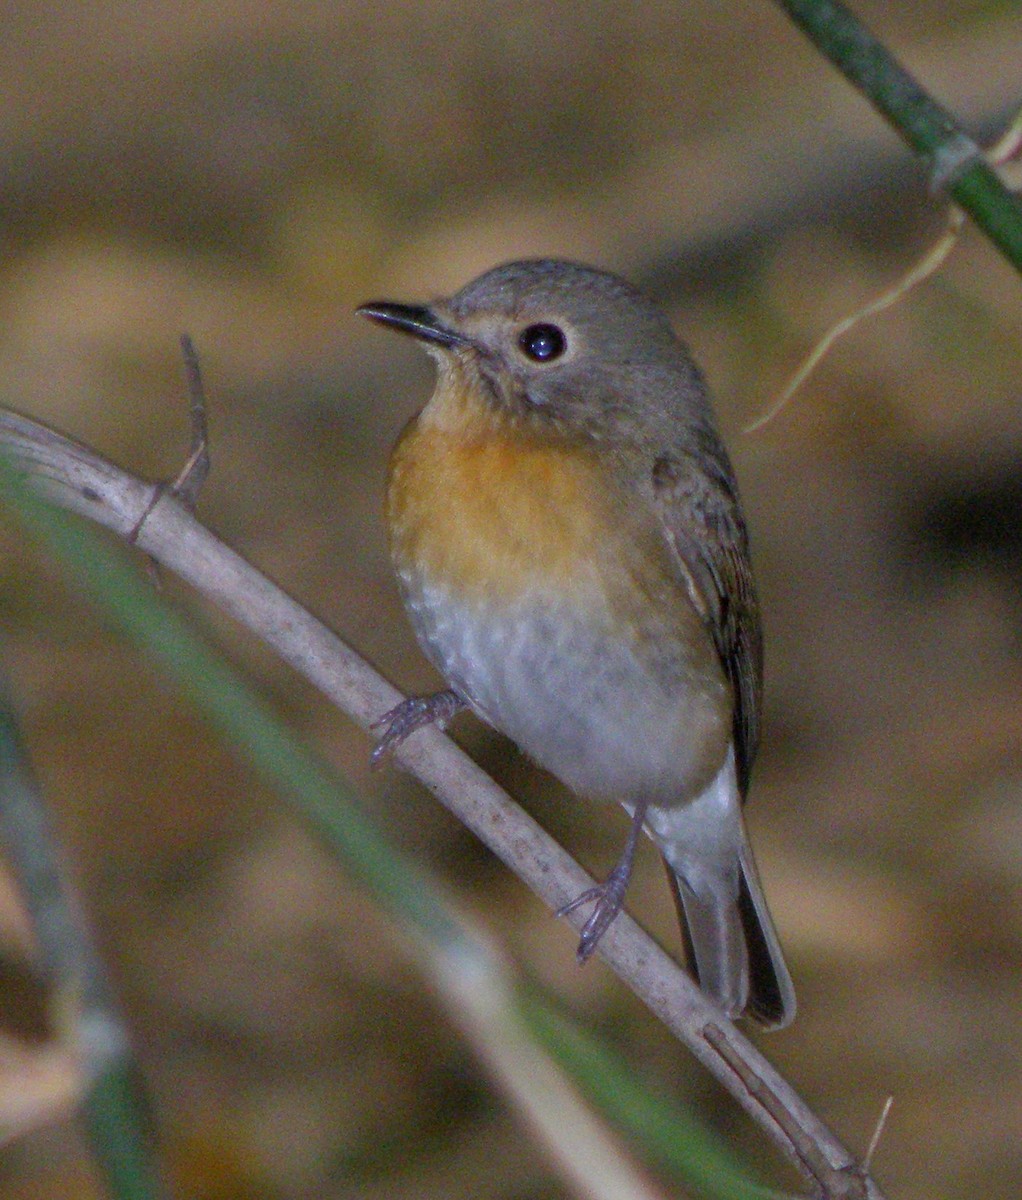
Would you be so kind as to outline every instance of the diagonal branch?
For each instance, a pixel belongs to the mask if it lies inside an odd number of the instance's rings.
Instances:
[[[24,417],[0,409],[0,442],[50,500],[135,540],[140,549],[223,607],[276,651],[365,729],[400,699],[398,692],[325,626],[215,536],[166,490],[127,474],[82,445]],[[700,992],[685,972],[624,913],[602,939],[597,952],[728,1090],[825,1197],[882,1200],[881,1191],[855,1159],[771,1065]],[[423,729],[397,751],[396,759],[420,780],[551,908],[558,909],[593,882],[562,848],[449,739],[435,729]]]

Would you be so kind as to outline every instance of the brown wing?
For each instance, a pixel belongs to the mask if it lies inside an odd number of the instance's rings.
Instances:
[[[657,459],[653,468],[654,497],[663,528],[683,570],[692,600],[707,624],[732,687],[734,707],[733,724],[740,792],[744,798],[758,745],[762,683],[762,634],[748,548],[748,539],[731,468],[716,436],[707,431],[692,452],[672,452]]]

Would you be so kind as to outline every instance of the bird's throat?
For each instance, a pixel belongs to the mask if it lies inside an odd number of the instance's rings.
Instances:
[[[419,418],[407,428],[392,456],[387,501],[392,552],[399,572],[416,571],[425,580],[455,580],[467,599],[497,593],[509,599],[522,590],[555,589],[561,594],[584,585],[596,533],[593,509],[607,507],[599,495],[599,478],[588,456],[574,449],[533,441],[511,429],[491,428],[464,432]]]

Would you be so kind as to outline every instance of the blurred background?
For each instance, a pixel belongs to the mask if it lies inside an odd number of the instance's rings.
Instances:
[[[426,300],[502,260],[551,252],[620,271],[661,300],[709,376],[745,497],[766,618],[766,730],[748,812],[759,859],[800,995],[795,1025],[759,1043],[850,1147],[864,1151],[886,1095],[895,1102],[874,1166],[892,1198],[1016,1197],[1022,1172],[1022,403],[1022,288],[1015,272],[971,232],[936,279],[843,341],[783,415],[756,436],[742,434],[828,325],[893,281],[943,228],[943,211],[908,152],[767,0],[389,3],[22,2],[0,15],[0,375],[3,400],[149,477],[173,477],[188,447],[179,333],[195,337],[210,395],[214,466],[199,515],[409,691],[436,682],[411,639],[387,565],[380,508],[389,445],[433,385],[426,357],[352,315],[367,298]],[[435,1005],[387,924],[144,662],[119,644],[5,517],[0,587],[6,660],[36,768],[135,1032],[178,1194],[204,1200],[444,1197],[558,1198],[569,1194]],[[368,739],[230,622],[167,579],[166,593],[200,617],[282,713],[359,783],[386,831],[438,874],[531,973],[625,1054],[637,1075],[686,1098],[768,1173],[777,1163],[733,1105],[599,963],[576,969],[573,936],[417,787],[392,770],[367,774]],[[856,8],[974,135],[990,141],[1022,100],[1022,15],[1014,3],[861,0]],[[597,874],[613,863],[626,827],[623,814],[570,801],[498,737],[463,718],[455,736]],[[2,1198],[101,1195],[75,1124],[67,1120],[21,1138],[0,1156]],[[0,1027],[30,1041],[43,1035],[41,1000],[28,974],[19,906],[6,881],[0,889]],[[669,947],[678,943],[657,857],[646,847],[629,907]]]

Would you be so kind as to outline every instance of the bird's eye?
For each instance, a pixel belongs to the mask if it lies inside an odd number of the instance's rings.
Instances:
[[[564,353],[567,343],[565,335],[561,329],[554,324],[540,323],[526,327],[519,336],[519,345],[526,356],[536,362],[546,363],[556,359]]]

